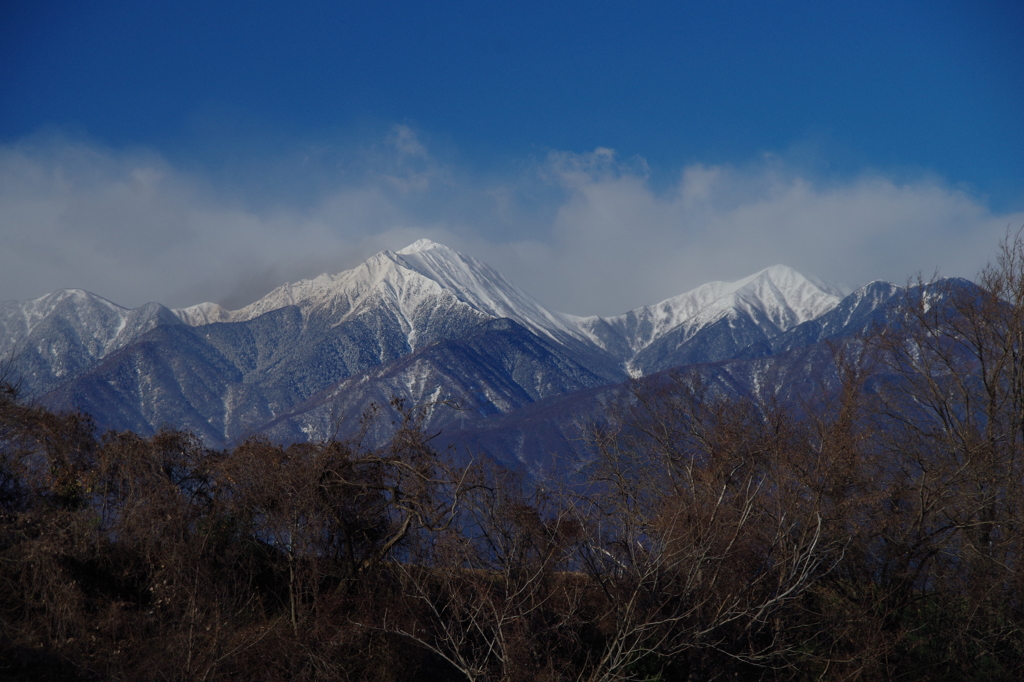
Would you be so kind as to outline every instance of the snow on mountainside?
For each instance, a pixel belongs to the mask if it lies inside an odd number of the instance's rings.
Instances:
[[[105,349],[117,336],[122,329],[130,311],[100,297],[78,289],[63,289],[33,300],[22,303],[12,301],[0,303],[0,329],[5,346],[13,346],[22,341],[55,314],[65,311],[74,311],[74,317],[81,323],[88,325],[90,317],[97,322],[93,341],[99,347]]]
[[[822,315],[838,305],[845,292],[836,287],[805,276],[784,265],[775,265],[736,282],[712,282],[652,306],[639,308],[620,316],[608,318],[592,317],[579,319],[578,324],[596,344],[623,357],[629,365],[640,353],[660,340],[672,336],[677,347],[698,333],[722,321],[742,317],[752,321],[763,335],[769,338]]]
[[[486,264],[427,239],[422,239],[396,252],[386,251],[378,253],[356,268],[336,274],[323,274],[313,279],[284,284],[257,301],[239,310],[227,311],[212,302],[174,311],[184,322],[194,326],[214,322],[241,322],[287,306],[298,306],[306,316],[322,311],[332,313],[337,324],[373,305],[385,305],[398,312],[414,342],[417,330],[416,319],[424,308],[435,306],[438,298],[447,295],[487,317],[513,319],[535,332],[557,340],[565,335],[584,337],[567,316],[549,311]]]
[[[181,321],[190,326],[198,326],[215,323],[237,321],[234,312],[226,309],[215,303],[205,302],[182,309],[173,309],[172,311]]]
[[[769,336],[820,316],[837,305],[846,292],[801,274],[784,265],[775,265],[736,282],[711,282],[673,298],[614,317],[578,317],[549,310],[484,263],[427,239],[422,239],[398,251],[382,251],[352,270],[282,285],[259,300],[239,310],[230,312],[210,302],[174,311],[185,323],[195,326],[215,322],[242,322],[285,306],[296,305],[306,314],[318,310],[329,310],[338,322],[370,305],[388,305],[400,313],[415,348],[417,311],[445,292],[487,317],[513,319],[536,333],[564,343],[568,338],[594,345],[626,362],[666,333],[685,325],[689,336],[735,311],[771,322]]]
[[[403,263],[458,295],[460,299],[489,315],[514,319],[534,331],[555,338],[552,331],[580,335],[568,316],[550,311],[484,263],[426,239],[422,239],[397,252]]]
[[[75,289],[66,289],[23,303],[11,301],[0,303],[0,358],[11,361],[29,393],[44,391],[87,370],[99,359],[125,347],[156,326],[180,323],[170,310],[153,302],[134,309],[126,309],[91,293]]]
[[[442,397],[457,401],[464,409],[433,415],[430,428],[469,428],[525,408],[531,403],[619,384],[630,376],[645,376],[678,366],[764,358],[860,328],[876,317],[897,288],[879,283],[840,302],[841,291],[779,265],[733,283],[713,282],[660,303],[613,317],[576,317],[549,310],[484,263],[427,239],[396,251],[382,251],[351,270],[283,285],[246,307],[232,311],[210,302],[174,311],[154,302],[129,310],[81,290],[63,290],[26,303],[0,302],[0,353],[11,359],[28,395],[56,409],[83,409],[103,427],[153,433],[166,423],[191,430],[217,447],[262,431],[286,438],[326,437],[342,418],[355,420],[370,403],[383,404],[398,396],[418,405]]]
[[[550,311],[486,264],[425,238],[397,251],[382,251],[352,270],[282,285],[243,309],[229,311],[212,302],[173,311],[154,303],[129,310],[81,290],[63,290],[26,303],[0,303],[0,352],[29,354],[29,383],[46,390],[84,370],[161,324],[183,324],[200,330],[216,323],[249,323],[266,314],[288,308],[297,311],[307,343],[306,362],[319,352],[316,342],[333,328],[350,330],[334,335],[335,344],[368,327],[389,350],[368,346],[358,352],[381,363],[443,339],[452,338],[485,319],[510,318],[532,332],[557,343],[607,380],[618,380],[627,369],[633,376],[664,368],[669,363],[716,359],[748,344],[760,342],[831,310],[843,293],[784,266],[773,266],[735,283],[713,282],[662,302],[610,318],[583,318]],[[278,352],[267,360],[282,367],[283,356]],[[359,367],[372,359],[359,360]]]

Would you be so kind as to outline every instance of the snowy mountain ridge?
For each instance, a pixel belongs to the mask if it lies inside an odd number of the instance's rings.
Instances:
[[[564,342],[567,336],[615,353],[624,362],[671,330],[685,326],[689,336],[735,311],[770,321],[769,335],[784,331],[833,309],[847,292],[804,275],[784,265],[775,265],[735,282],[711,282],[651,306],[642,307],[614,317],[579,317],[550,310],[484,263],[426,238],[397,251],[381,251],[354,269],[282,285],[254,303],[233,312],[211,302],[173,311],[184,323],[195,326],[212,323],[247,321],[274,310],[295,304],[307,315],[319,310],[332,315],[336,325],[369,306],[385,304],[399,313],[415,348],[416,318],[425,306],[436,305],[438,299],[455,297],[448,304],[459,302],[488,318],[507,317],[553,340]],[[608,340],[609,331],[620,339]],[[623,357],[623,344],[630,350]]]
[[[282,285],[254,303],[235,311],[228,311],[211,302],[173,311],[185,322],[193,326],[215,322],[234,322],[247,321],[271,311],[293,305],[298,306],[306,316],[321,311],[333,314],[336,325],[370,306],[384,304],[399,312],[410,333],[415,336],[415,320],[425,307],[434,307],[439,299],[448,299],[449,306],[460,303],[489,318],[509,317],[536,332],[556,340],[559,335],[583,336],[566,315],[551,312],[486,264],[429,240],[422,239],[398,251],[382,251],[355,268],[336,274],[323,274],[315,278]]]
[[[841,289],[804,276],[786,265],[775,265],[735,282],[710,282],[654,305],[638,308],[619,316],[607,318],[596,317],[582,318],[579,325],[603,346],[607,341],[593,333],[596,327],[606,325],[623,335],[632,351],[638,353],[671,330],[686,328],[684,339],[690,337],[697,331],[737,311],[770,321],[769,335],[790,329],[803,322],[816,318],[834,308],[845,295]]]
[[[118,321],[117,326],[108,330],[107,338],[118,333],[131,309],[124,308],[105,299],[80,289],[62,289],[35,299],[22,303],[8,302],[9,306],[18,306],[17,314],[7,316],[8,342],[13,341],[15,334],[27,335],[31,333],[63,304],[70,303],[77,306],[87,305],[91,303],[106,307],[110,315]]]
[[[624,386],[623,381],[685,366],[704,372],[801,350],[824,339],[859,333],[870,323],[883,322],[899,287],[877,282],[839,300],[842,292],[784,266],[772,266],[736,282],[712,282],[655,304],[612,317],[579,317],[553,312],[484,263],[427,239],[395,251],[382,251],[351,270],[282,285],[246,307],[231,311],[211,302],[174,310],[153,302],[130,310],[82,290],[62,290],[25,303],[0,302],[0,354],[10,359],[26,395],[56,409],[87,411],[101,427],[149,434],[168,424],[191,431],[218,447],[260,432],[287,442],[330,437],[339,427],[356,428],[361,414],[398,396],[414,406],[453,400],[461,409],[430,411],[431,428],[487,429],[532,404],[572,395]],[[523,457],[526,440],[499,437],[499,447]],[[735,376],[742,386],[761,381],[760,370],[744,370]]]
[[[232,311],[210,302],[175,310],[153,303],[130,310],[82,290],[65,289],[25,303],[0,303],[0,334],[5,352],[18,352],[35,336],[53,337],[46,320],[61,319],[61,334],[79,346],[80,363],[99,360],[136,339],[157,324],[179,322],[197,329],[216,323],[243,323],[292,306],[298,309],[304,324],[327,329],[384,313],[404,338],[404,343],[411,351],[444,337],[446,328],[490,319],[509,318],[553,342],[606,357],[604,372],[624,372],[637,376],[662,363],[679,347],[720,320],[740,319],[740,325],[754,330],[732,344],[750,342],[752,333],[768,339],[835,308],[843,292],[779,264],[735,282],[711,282],[651,306],[642,307],[614,317],[580,317],[551,311],[483,262],[432,241],[423,239],[397,251],[381,251],[355,268],[282,285],[248,306]],[[38,339],[36,352],[55,367],[63,362],[61,346]],[[645,351],[658,360],[637,361]]]

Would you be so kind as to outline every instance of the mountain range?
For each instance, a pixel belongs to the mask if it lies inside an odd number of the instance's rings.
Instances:
[[[490,450],[497,458],[534,467],[541,452],[564,447],[580,418],[595,416],[633,380],[684,366],[698,366],[713,383],[745,391],[774,375],[808,376],[812,359],[823,354],[821,341],[853,335],[883,318],[900,287],[876,281],[850,293],[778,264],[733,283],[713,282],[667,300],[614,317],[578,317],[549,310],[484,263],[426,239],[402,249],[378,253],[354,269],[281,286],[243,309],[229,311],[212,302],[175,310],[153,302],[130,310],[82,290],[61,290],[32,301],[0,303],[0,348],[27,396],[53,409],[88,411],[100,427],[149,434],[166,426],[191,430],[211,446],[227,445],[258,433],[289,442],[343,435],[356,428],[362,415],[374,405],[385,408],[375,428],[383,435],[395,416],[386,407],[394,397],[425,410],[426,427],[443,431],[447,440]]]

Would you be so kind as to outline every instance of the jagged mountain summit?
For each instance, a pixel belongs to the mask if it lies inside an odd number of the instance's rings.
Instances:
[[[845,292],[838,288],[807,277],[784,265],[775,265],[736,282],[712,282],[652,306],[642,307],[612,318],[591,317],[580,319],[578,323],[598,345],[621,358],[630,375],[636,377],[670,366],[725,359],[747,346],[770,339],[806,321],[817,318],[839,304]]]
[[[396,395],[416,405],[439,399],[457,400],[466,409],[450,418],[463,423],[509,413],[536,401],[617,382],[680,365],[773,354],[796,329],[825,315],[843,301],[843,292],[784,266],[773,266],[735,283],[713,282],[657,304],[609,318],[575,316],[551,311],[484,263],[427,239],[400,250],[380,252],[352,270],[283,285],[246,307],[231,312],[211,302],[173,311],[155,302],[130,310],[78,289],[60,291],[26,303],[0,303],[0,351],[11,358],[28,394],[54,407],[89,411],[102,426],[148,433],[167,425],[194,430],[209,443],[227,443],[268,428],[290,440],[321,437],[353,414]]]
[[[484,263],[427,239],[422,239],[400,250],[379,252],[356,268],[337,274],[324,274],[314,279],[284,284],[257,301],[239,310],[227,311],[210,302],[174,311],[182,320],[194,325],[216,322],[244,322],[263,314],[289,306],[297,306],[305,317],[327,314],[333,317],[336,325],[363,311],[383,306],[394,310],[415,343],[424,323],[441,302],[466,307],[491,318],[509,317],[537,332],[549,336],[577,333],[567,316],[551,312]]]
[[[336,325],[363,310],[385,306],[396,312],[413,349],[420,347],[423,323],[435,312],[439,298],[449,303],[452,297],[470,309],[491,318],[508,318],[558,343],[573,341],[593,344],[627,364],[640,352],[670,332],[683,330],[684,339],[727,316],[746,316],[756,321],[767,336],[774,336],[835,307],[846,292],[805,276],[784,265],[776,265],[736,282],[711,282],[679,296],[611,318],[577,316],[551,311],[485,264],[426,238],[400,250],[380,252],[353,270],[283,285],[241,310],[228,311],[210,302],[172,312],[191,326],[216,322],[241,322],[287,306],[297,305],[306,317],[325,314],[334,318]]]

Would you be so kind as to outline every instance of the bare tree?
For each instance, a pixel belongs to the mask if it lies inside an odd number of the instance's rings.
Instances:
[[[772,620],[805,592],[834,562],[837,548],[824,542],[823,518],[817,505],[806,502],[803,490],[794,490],[787,466],[793,459],[792,450],[804,444],[787,414],[773,406],[711,397],[696,376],[674,375],[668,384],[637,384],[635,408],[618,425],[594,432],[595,461],[587,473],[593,483],[576,505],[589,532],[580,550],[581,566],[599,595],[603,610],[596,618],[604,642],[588,662],[586,680],[639,679],[667,665],[685,664],[695,673],[708,653],[743,664],[782,665],[789,644],[780,642]]]
[[[878,440],[888,464],[890,521],[881,535],[891,558],[884,563],[891,575],[892,608],[905,617],[924,602],[956,614],[957,631],[948,633],[959,663],[1004,647],[1020,647],[1024,634],[1017,612],[1021,606],[1018,589],[1021,566],[1024,484],[1024,245],[1019,234],[1005,237],[995,261],[982,272],[977,286],[962,280],[920,281],[909,289],[896,324],[874,336],[873,344],[885,375],[878,381]]]
[[[562,680],[579,648],[575,633],[583,590],[580,576],[565,569],[580,531],[570,511],[544,492],[525,484],[520,477],[495,467],[474,467],[474,476],[463,500],[458,522],[418,546],[406,561],[396,565],[408,606],[403,614],[387,616],[376,626],[401,635],[439,656],[470,680]]]

